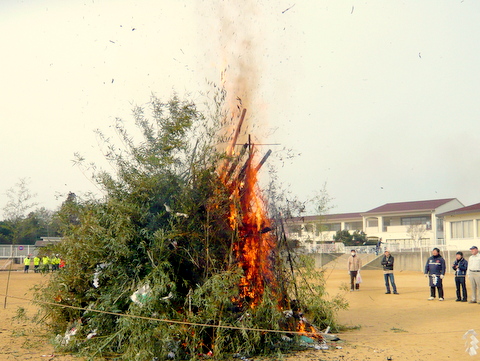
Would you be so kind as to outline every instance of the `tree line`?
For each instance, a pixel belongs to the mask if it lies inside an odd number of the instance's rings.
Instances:
[[[44,207],[38,207],[38,205],[34,200],[36,195],[28,189],[28,180],[23,178],[11,188],[5,191],[8,199],[6,204],[3,208],[3,220],[0,221],[0,244],[24,244],[26,245],[33,244],[42,237],[57,237],[61,236],[60,225],[56,211],[49,210]]]

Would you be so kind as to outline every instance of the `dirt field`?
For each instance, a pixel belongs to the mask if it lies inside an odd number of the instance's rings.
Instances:
[[[358,328],[338,335],[344,341],[334,344],[329,351],[314,350],[303,352],[287,357],[288,361],[333,360],[345,361],[360,360],[387,360],[388,356],[393,360],[425,360],[429,359],[444,360],[459,360],[480,359],[480,356],[470,357],[465,351],[463,335],[467,330],[476,328],[480,332],[480,304],[456,303],[453,276],[447,275],[445,281],[445,301],[427,301],[429,294],[427,280],[420,273],[408,272],[397,272],[395,276],[400,295],[384,295],[383,275],[381,271],[362,271],[363,282],[360,291],[350,292],[346,295],[350,303],[350,309],[339,313],[340,322],[348,326],[358,326]],[[44,338],[42,330],[30,321],[13,319],[19,307],[26,308],[28,318],[32,317],[36,309],[29,302],[10,298],[7,302],[7,309],[3,308],[4,295],[8,272],[0,272],[1,315],[0,322],[0,360],[54,360],[63,361],[80,359],[66,355],[56,355],[52,358],[53,349]],[[12,272],[11,277],[9,295],[29,298],[32,294],[31,287],[45,279],[41,274]],[[333,270],[328,279],[328,289],[331,294],[339,292],[339,287],[349,279],[346,271]],[[336,345],[343,349],[335,349]]]
[[[1,297],[0,316],[0,360],[48,360],[52,359],[60,361],[74,360],[80,360],[69,356],[61,357],[52,357],[53,349],[46,339],[44,331],[36,324],[27,319],[22,318],[16,319],[18,309],[23,307],[26,311],[26,317],[31,318],[36,314],[36,308],[30,302],[13,298],[7,298],[6,308],[4,308],[6,286],[7,282],[8,272],[4,271],[0,273],[0,291]],[[20,271],[11,272],[8,295],[25,298],[31,298],[33,293],[30,289],[36,284],[45,281],[45,277],[40,274],[36,274],[31,271],[27,275]]]
[[[419,272],[396,272],[395,277],[399,295],[385,294],[385,289],[382,271],[362,271],[363,282],[360,291],[347,294],[350,305],[349,310],[339,312],[340,323],[350,326],[362,326],[357,330],[339,335],[346,344],[343,350],[329,351],[328,355],[318,357],[317,360],[387,360],[390,356],[391,360],[425,360],[429,359],[446,360],[459,360],[480,359],[478,355],[472,358],[465,351],[464,333],[470,329],[480,330],[480,304],[457,302],[453,275],[447,275],[444,281],[445,301],[428,301],[429,293],[428,280]],[[347,271],[334,271],[328,281],[329,289],[332,291],[348,280]]]

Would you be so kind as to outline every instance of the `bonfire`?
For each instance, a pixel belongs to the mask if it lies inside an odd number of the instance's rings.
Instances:
[[[279,214],[268,215],[266,201],[260,191],[256,177],[272,151],[260,154],[262,146],[253,143],[247,134],[245,143],[239,142],[246,109],[234,118],[234,130],[225,152],[216,152],[217,139],[208,136],[205,120],[192,103],[175,98],[165,104],[154,98],[152,102],[153,121],[146,120],[142,108],[135,111],[136,120],[145,138],[136,146],[121,122],[116,127],[127,146],[127,152],[110,147],[108,155],[116,170],[114,175],[103,172],[95,173],[95,178],[107,195],[102,199],[80,199],[71,195],[63,205],[59,216],[64,225],[64,240],[57,250],[67,262],[67,267],[53,275],[48,284],[39,291],[37,298],[54,333],[57,349],[95,357],[99,356],[130,360],[221,358],[228,354],[242,357],[283,352],[298,345],[302,335],[318,344],[324,342],[318,327],[335,326],[334,315],[336,310],[346,305],[341,297],[325,299],[323,275],[313,269],[312,259],[297,257],[287,242]]]

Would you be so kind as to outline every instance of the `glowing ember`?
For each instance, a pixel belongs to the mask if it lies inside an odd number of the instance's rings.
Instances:
[[[321,341],[323,340],[323,336],[317,331],[313,325],[309,324],[306,320],[302,318],[298,323],[297,327],[297,331],[301,334],[311,338],[314,338]]]

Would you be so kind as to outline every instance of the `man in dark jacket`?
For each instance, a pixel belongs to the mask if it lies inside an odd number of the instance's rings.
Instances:
[[[443,284],[442,281],[444,277],[446,269],[445,261],[440,254],[440,250],[437,248],[432,249],[432,256],[428,258],[425,267],[425,276],[430,278],[429,283],[431,292],[431,296],[427,300],[435,300],[435,288],[439,289],[438,290],[439,300],[442,301],[444,300]]]
[[[459,251],[456,254],[456,259],[452,267],[455,271],[455,279],[457,299],[455,300],[458,302],[467,302],[466,276],[466,272],[468,268],[468,262],[463,257],[463,253]],[[461,296],[463,292],[463,299]],[[462,293],[461,292],[460,288],[462,289]]]
[[[390,287],[389,280],[392,286],[394,294],[398,294],[394,278],[393,270],[394,268],[394,257],[392,256],[391,255],[389,251],[385,251],[381,263],[383,267],[386,290],[386,294],[390,294]]]

